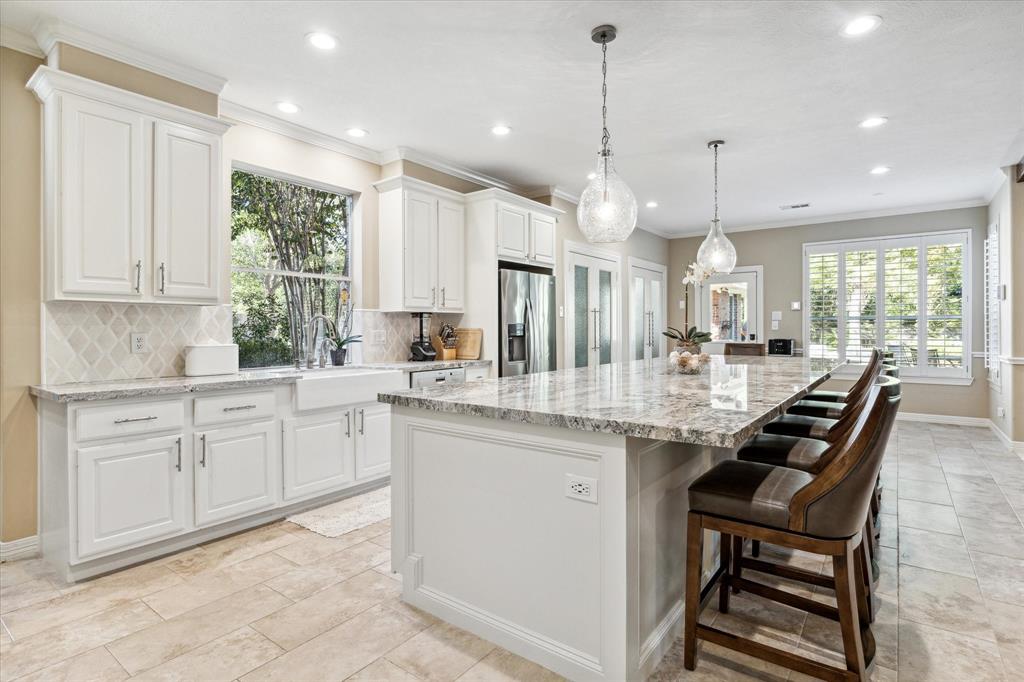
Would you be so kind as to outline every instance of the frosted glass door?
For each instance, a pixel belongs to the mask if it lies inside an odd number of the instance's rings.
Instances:
[[[572,366],[576,368],[608,364],[613,361],[615,336],[614,329],[616,300],[615,289],[618,275],[615,263],[598,258],[573,253],[572,282],[573,298],[571,308],[573,315],[571,330]]]
[[[630,293],[630,328],[629,357],[633,360],[658,358],[664,356],[664,338],[661,333],[664,328],[664,273],[635,266],[631,270]]]

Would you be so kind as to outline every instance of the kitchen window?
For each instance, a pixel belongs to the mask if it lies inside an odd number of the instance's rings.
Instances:
[[[881,347],[892,355],[888,361],[900,367],[902,376],[954,382],[971,380],[969,300],[970,278],[970,231],[960,230],[897,237],[804,244],[804,325],[805,353],[811,357],[849,361],[853,372],[866,362],[873,347]]]
[[[261,367],[288,365],[305,360],[305,339],[309,321],[315,314],[323,314],[342,328],[351,311],[351,230],[352,196],[248,170],[235,169],[232,173],[231,286],[233,337],[239,348],[240,367]]]

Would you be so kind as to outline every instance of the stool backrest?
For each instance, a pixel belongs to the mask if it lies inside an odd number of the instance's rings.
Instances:
[[[844,443],[836,446],[837,451],[828,463],[814,479],[795,494],[790,502],[790,529],[819,537],[832,538],[851,537],[863,527],[871,497],[900,402],[900,380],[890,377],[881,377],[869,389],[868,408],[861,410]]]
[[[881,352],[878,348],[874,349],[862,375],[848,393],[845,408],[837,423],[829,431],[825,439],[831,443],[839,443],[844,441],[860,414],[864,410],[868,403],[870,389],[882,372],[884,366]],[[818,466],[819,471],[827,462],[823,457]]]

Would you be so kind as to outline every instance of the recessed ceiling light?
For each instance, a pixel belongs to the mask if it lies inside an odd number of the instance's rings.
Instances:
[[[876,192],[871,195],[877,197],[880,196],[884,196],[885,193],[883,192]]]
[[[870,117],[862,121],[859,125],[859,127],[866,128],[873,128],[881,126],[888,122],[888,117]]]
[[[308,42],[313,46],[321,50],[333,50],[337,45],[337,39],[333,35],[322,32],[313,32],[306,35],[306,37]]]
[[[843,34],[849,36],[859,36],[870,32],[876,29],[882,22],[882,17],[875,15],[865,15],[856,18],[846,24],[843,29]]]
[[[595,172],[591,172],[587,175],[587,179],[590,180],[592,180],[596,178],[596,174]]]
[[[874,175],[882,175],[886,174],[890,172],[891,168],[887,166],[876,166],[870,170],[870,173]]]
[[[284,101],[280,101],[276,103],[276,108],[280,111],[284,113],[294,114],[299,112],[300,108],[295,104],[290,102]]]
[[[658,202],[656,201],[649,201],[645,204],[647,208],[654,208],[658,207]]]
[[[354,127],[349,129],[346,131],[348,135],[353,137],[360,138],[364,137],[369,133],[364,129]]]
[[[507,135],[511,132],[511,128],[509,126],[502,124],[498,124],[492,127],[491,131],[494,135],[503,136]]]

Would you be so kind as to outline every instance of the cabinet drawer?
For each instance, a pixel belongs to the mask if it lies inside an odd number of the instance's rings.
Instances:
[[[201,426],[216,423],[240,422],[273,417],[276,411],[276,403],[275,394],[271,391],[253,393],[231,394],[199,398],[194,399],[194,425]]]
[[[114,404],[95,407],[83,407],[78,410],[76,422],[77,437],[78,441],[110,437],[128,436],[172,429],[181,430],[184,424],[184,406],[181,400],[172,401]]]

